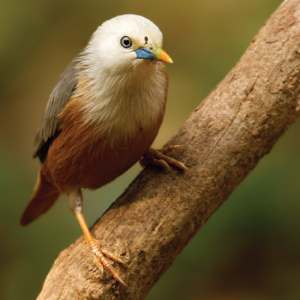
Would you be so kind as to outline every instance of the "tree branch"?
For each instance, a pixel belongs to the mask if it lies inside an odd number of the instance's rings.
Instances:
[[[94,264],[85,239],[81,237],[67,249],[60,254],[47,277],[38,300],[69,299],[142,299],[201,227],[229,196],[229,195],[254,167],[262,157],[270,151],[276,141],[295,120],[300,112],[300,2],[296,0],[289,0],[279,7],[254,39],[242,58],[224,79],[191,115],[168,145],[180,144],[186,147],[173,155],[185,163],[191,171],[183,172],[173,169],[169,172],[153,167],[147,167],[93,227],[92,232],[102,245],[119,255],[129,264],[128,270],[119,265],[113,264],[124,281],[128,284],[128,288],[121,286],[106,272],[103,280],[99,279],[100,275]]]

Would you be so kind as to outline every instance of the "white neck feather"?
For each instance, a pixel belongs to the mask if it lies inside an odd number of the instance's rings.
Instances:
[[[110,73],[104,68],[96,73],[91,69],[86,69],[84,79],[85,81],[89,82],[88,87],[89,92],[85,96],[87,100],[83,108],[84,118],[88,124],[95,126],[101,135],[109,136],[112,144],[129,139],[135,134],[140,131],[147,132],[153,127],[164,112],[166,97],[168,80],[164,64],[160,62],[154,62],[142,60],[135,60],[129,68]],[[78,90],[79,94],[83,91]]]

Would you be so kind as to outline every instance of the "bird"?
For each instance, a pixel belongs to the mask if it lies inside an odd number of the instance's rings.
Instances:
[[[144,167],[149,164],[170,168],[170,164],[182,170],[188,170],[184,164],[166,155],[169,151],[181,149],[179,144],[158,150],[151,148],[162,122],[165,110],[168,87],[168,78],[165,63],[172,63],[170,56],[162,49],[163,35],[157,26],[147,18],[131,14],[117,16],[104,22],[96,30],[85,48],[70,63],[59,79],[49,98],[41,123],[36,136],[34,158],[38,157],[41,163],[32,197],[21,218],[21,225],[27,225],[49,210],[62,193],[67,196],[69,208],[77,218],[85,236],[95,264],[99,268],[102,278],[105,267],[118,282],[126,285],[120,276],[110,264],[106,257],[126,266],[124,261],[108,250],[101,247],[101,242],[93,237],[84,219],[82,189],[98,189],[118,177],[138,161]]]

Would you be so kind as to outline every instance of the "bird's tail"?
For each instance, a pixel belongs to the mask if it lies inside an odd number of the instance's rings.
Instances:
[[[37,181],[32,198],[25,210],[21,218],[20,224],[24,226],[30,223],[36,219],[41,215],[50,209],[55,202],[58,198],[60,194],[58,190],[54,185],[47,181],[40,170]]]

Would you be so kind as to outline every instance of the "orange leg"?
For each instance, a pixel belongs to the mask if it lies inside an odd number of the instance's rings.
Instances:
[[[188,171],[187,167],[181,162],[178,161],[166,155],[165,154],[174,150],[182,149],[184,147],[180,145],[173,145],[166,148],[161,149],[157,150],[150,148],[146,154],[144,155],[140,161],[141,166],[144,167],[148,164],[153,164],[159,166],[161,166],[165,168],[170,169],[170,165],[176,166],[177,168]]]
[[[90,232],[84,219],[82,211],[82,195],[80,189],[73,193],[68,196],[69,204],[70,208],[75,215],[82,229],[87,241],[93,256],[94,262],[99,269],[102,277],[103,275],[103,265],[112,274],[115,279],[121,283],[126,286],[125,282],[122,280],[118,274],[106,259],[104,256],[105,255],[117,262],[126,266],[128,265],[115,255],[110,252],[106,249],[102,248],[99,241],[94,238]]]

